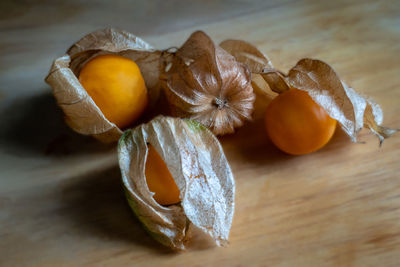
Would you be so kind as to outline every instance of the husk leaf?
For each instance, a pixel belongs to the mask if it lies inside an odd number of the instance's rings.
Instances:
[[[53,63],[48,75],[45,80],[53,88],[53,94],[56,99],[58,104],[64,112],[66,123],[76,132],[86,135],[91,135],[104,142],[112,142],[117,141],[122,134],[122,130],[108,120],[82,86],[77,78],[82,67],[91,59],[102,54],[117,54],[131,59],[135,61],[139,67],[143,76],[148,91],[150,102],[150,110],[157,100],[160,92],[159,80],[161,64],[160,58],[161,52],[155,50],[146,42],[130,33],[120,30],[110,28],[93,32],[87,35],[71,46],[66,55],[56,59]]]
[[[132,130],[126,131],[119,141],[118,152],[123,184],[131,208],[150,234],[159,242],[174,249],[185,249],[190,237],[190,229],[194,226],[213,238],[217,245],[226,245],[234,211],[234,198],[235,188],[234,179],[229,165],[225,157],[221,146],[216,138],[207,128],[195,121],[159,116],[146,124],[143,124]],[[164,160],[180,191],[181,204],[161,207],[152,197],[153,193],[149,191],[146,181],[145,170],[148,148],[148,144],[152,145]]]
[[[329,115],[340,123],[341,127],[350,137],[353,142],[357,142],[357,135],[363,127],[370,129],[373,133],[377,135],[381,145],[385,138],[389,137],[397,131],[386,127],[380,126],[383,120],[383,113],[380,106],[367,97],[363,97],[352,88],[346,85],[329,65],[323,61],[306,58],[299,61],[289,72],[287,76],[287,80],[291,87],[306,91],[313,99],[316,102],[326,110]]]
[[[169,67],[165,73],[165,81],[164,85],[167,98],[173,109],[173,114],[181,117],[194,119],[200,122],[212,130],[214,134],[220,135],[229,133],[233,133],[235,128],[243,125],[246,120],[250,120],[255,98],[251,84],[251,73],[245,64],[240,63],[232,56],[220,47],[215,45],[211,39],[203,32],[198,31],[193,33],[183,45],[173,56],[168,65]]]
[[[254,103],[254,109],[253,114],[252,116],[254,120],[263,119],[265,115],[266,109],[266,108],[269,104],[278,94],[270,89],[267,82],[263,79],[263,77],[259,74],[254,73],[252,76],[252,85],[254,92],[256,96],[256,99]]]
[[[255,47],[249,43],[241,40],[226,40],[220,43],[220,47],[222,48],[236,58],[236,60],[245,64],[248,66],[252,73],[262,73],[266,69],[272,69],[274,68],[269,58]]]
[[[379,139],[381,144],[387,138],[399,130],[385,127],[380,125],[383,121],[383,113],[379,105],[366,96],[362,96],[342,81],[332,67],[323,61],[307,58],[301,60],[291,69],[287,75],[274,68],[268,58],[264,55],[254,46],[246,42],[238,40],[228,40],[221,43],[221,47],[232,54],[237,60],[246,64],[254,74],[260,74],[274,92],[281,93],[292,88],[296,88],[307,92],[313,99],[317,103],[325,109],[330,116],[338,121],[341,127],[351,139],[353,142],[357,142],[357,136],[360,130],[364,127],[370,129]]]
[[[254,74],[258,74],[262,75],[265,80],[273,91],[277,93],[281,93],[289,89],[289,88],[285,80],[284,74],[275,69],[268,57],[251,44],[247,42],[240,40],[226,40],[220,43],[221,47],[233,56],[240,62],[246,64],[250,70]]]

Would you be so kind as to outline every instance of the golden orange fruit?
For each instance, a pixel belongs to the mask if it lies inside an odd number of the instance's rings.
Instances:
[[[145,170],[146,181],[150,191],[155,193],[153,197],[160,205],[168,205],[175,204],[180,202],[179,196],[180,192],[171,174],[168,169],[166,164],[158,153],[153,146],[149,145],[148,148],[148,152]]]
[[[108,120],[116,125],[120,128],[126,128],[139,118],[146,108],[148,103],[148,95],[144,80],[142,76],[139,68],[135,62],[131,59],[116,55],[100,55],[89,61],[81,70],[79,76],[79,80],[82,85]]]
[[[271,140],[278,148],[287,153],[295,155],[300,155],[310,153],[318,150],[328,143],[335,132],[337,121],[331,118],[324,109],[319,105],[309,96],[307,92],[292,88],[278,96],[268,105],[265,117],[266,130]]]

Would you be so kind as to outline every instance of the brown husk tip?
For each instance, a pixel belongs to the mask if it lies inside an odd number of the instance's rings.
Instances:
[[[358,93],[342,81],[332,67],[323,61],[309,58],[302,59],[286,74],[274,68],[269,59],[255,47],[251,44],[240,40],[226,40],[221,43],[220,46],[235,57],[239,61],[247,65],[253,74],[261,75],[271,90],[277,93],[281,93],[292,88],[296,88],[307,92],[313,99],[317,103],[325,109],[330,116],[338,121],[341,127],[353,142],[357,142],[357,135],[363,127],[368,129],[378,137],[381,143],[387,138],[400,130],[381,126],[383,119],[383,113],[379,105],[369,98]]]
[[[210,37],[203,32],[198,31],[193,33],[185,43],[171,56],[167,57],[166,68],[163,77],[163,83],[167,98],[172,109],[173,115],[196,120],[208,127],[214,134],[221,135],[234,132],[235,128],[242,126],[244,122],[251,119],[255,97],[251,83],[251,73],[245,64],[238,62],[235,58],[220,47],[214,44]]]
[[[186,248],[191,238],[191,232],[196,229],[210,236],[216,244],[222,246],[227,244],[234,211],[234,202],[235,186],[232,172],[217,138],[205,127],[196,121],[191,120],[158,116],[147,124],[143,124],[132,130],[126,131],[119,141],[118,149],[119,163],[122,175],[122,179],[129,205],[150,235],[162,244],[181,251]],[[147,185],[145,174],[146,163],[149,143],[154,147],[165,162],[180,191],[181,204],[167,206],[161,206],[155,200]]]
[[[122,129],[120,129],[106,118],[79,82],[77,77],[81,69],[88,61],[97,56],[103,54],[117,54],[131,59],[135,61],[139,67],[143,76],[148,92],[150,101],[149,108],[150,110],[157,101],[160,93],[159,79],[161,66],[161,52],[153,49],[152,46],[133,34],[120,30],[109,28],[96,31],[85,36],[80,40],[71,46],[65,55],[55,60],[52,65],[48,75],[45,80],[52,88],[53,94],[58,104],[64,112],[66,123],[75,131],[81,134],[87,135],[91,135],[104,142],[114,142],[118,140],[122,134]]]

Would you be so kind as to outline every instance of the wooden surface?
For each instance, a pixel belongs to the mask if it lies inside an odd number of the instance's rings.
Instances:
[[[227,38],[237,38],[252,42],[268,55],[276,66],[286,71],[302,57],[318,58],[330,63],[345,80],[360,92],[370,95],[383,107],[386,125],[400,128],[400,5],[398,1],[254,1],[207,1],[188,4],[184,1],[135,1],[135,5],[122,1],[99,1],[90,4],[79,1],[19,1],[1,0],[0,6],[0,266],[112,265],[226,266],[400,266],[400,136],[393,136],[379,149],[377,139],[363,130],[359,138],[367,144],[352,144],[340,130],[326,147],[317,153],[298,157],[288,156],[278,151],[268,140],[260,122],[249,123],[234,134],[220,139],[233,169],[237,184],[236,209],[230,237],[230,245],[226,248],[208,247],[199,239],[187,253],[174,253],[156,243],[143,230],[128,208],[122,192],[114,147],[101,145],[90,138],[73,133],[65,125],[46,84],[43,80],[53,59],[63,54],[69,45],[88,32],[107,26],[114,26],[136,33],[159,48],[178,46],[196,29],[202,29],[218,42]]]

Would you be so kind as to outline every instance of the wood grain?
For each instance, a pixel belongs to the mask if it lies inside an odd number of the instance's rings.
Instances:
[[[116,26],[140,35],[159,48],[178,46],[196,29],[202,29],[217,41],[234,38],[250,41],[267,54],[275,65],[285,71],[303,57],[318,58],[330,63],[345,81],[360,92],[370,95],[383,107],[386,125],[400,128],[400,6],[397,1],[233,1],[205,1],[188,4],[184,1],[137,1],[133,4],[127,1],[99,1],[95,4],[85,4],[80,1],[4,1],[0,3],[0,195],[0,266],[123,265],[210,266],[400,266],[400,137],[394,136],[379,149],[376,138],[364,131],[359,135],[364,144],[352,144],[341,130],[325,148],[313,154],[297,157],[289,156],[279,151],[268,141],[261,121],[249,123],[233,135],[220,138],[237,182],[236,209],[229,246],[225,248],[210,247],[200,235],[186,253],[174,253],[156,243],[143,230],[128,208],[122,192],[114,147],[101,145],[91,138],[75,134],[66,127],[44,80],[53,59],[63,53],[69,45],[88,32],[107,26]]]

